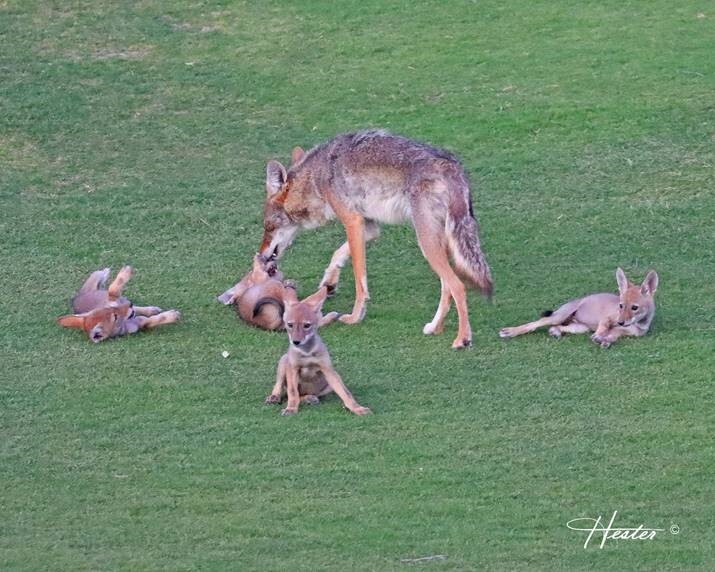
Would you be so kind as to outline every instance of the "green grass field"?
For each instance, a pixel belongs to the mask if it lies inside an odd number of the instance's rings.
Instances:
[[[713,136],[715,7],[704,0],[665,1],[235,2],[55,2],[0,0],[0,360],[0,570],[714,570],[713,442],[715,146]],[[213,298],[247,270],[261,237],[265,163],[273,157],[287,162],[293,145],[309,147],[343,131],[380,126],[458,153],[470,173],[483,244],[495,277],[494,304],[469,297],[475,349],[456,353],[449,348],[457,326],[453,311],[441,338],[421,335],[437,304],[440,284],[421,256],[411,227],[389,226],[367,252],[371,301],[363,324],[331,326],[322,331],[337,368],[359,401],[375,413],[363,419],[347,414],[335,396],[289,419],[265,404],[287,337],[248,328]],[[582,335],[555,341],[544,332],[506,341],[496,336],[499,328],[529,320],[569,298],[597,290],[614,291],[617,265],[639,281],[650,267],[660,272],[657,315],[651,334],[602,350]],[[80,333],[54,324],[83,278],[92,270],[127,263],[138,270],[126,293],[138,303],[180,308],[183,322],[153,332],[93,345]],[[313,290],[344,232],[338,224],[302,234],[284,258],[283,269],[307,293]],[[572,517],[609,517],[617,509],[617,525],[667,529],[650,541],[609,541],[602,550],[565,525]],[[325,307],[347,312],[353,303],[352,274],[347,269],[339,292]]]

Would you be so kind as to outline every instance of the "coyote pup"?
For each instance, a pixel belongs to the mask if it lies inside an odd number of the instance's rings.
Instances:
[[[156,306],[135,306],[126,298],[121,295],[122,290],[134,272],[130,266],[124,266],[107,290],[105,286],[111,271],[107,268],[93,272],[82,286],[71,302],[74,314],[62,316],[56,321],[64,327],[84,329],[91,341],[96,343],[110,338],[134,333],[142,329],[154,328],[160,325],[178,322],[181,313],[176,310],[163,311]]]
[[[291,415],[298,412],[299,403],[310,404],[319,404],[319,397],[335,391],[342,400],[346,408],[358,415],[365,415],[371,413],[370,409],[359,405],[344,384],[340,376],[333,367],[327,348],[317,332],[318,328],[338,318],[339,314],[332,312],[323,317],[321,311],[329,290],[323,286],[319,291],[298,303],[294,290],[287,291],[284,319],[290,343],[288,352],[279,360],[276,383],[271,393],[266,399],[267,404],[279,404],[286,389],[288,397],[287,406],[282,410],[281,415]]]
[[[558,338],[564,333],[583,333],[594,330],[591,340],[606,348],[623,336],[643,336],[648,332],[655,313],[655,305],[653,297],[658,287],[658,274],[650,270],[641,285],[634,285],[628,281],[622,269],[618,268],[616,272],[619,294],[603,293],[594,294],[568,302],[552,312],[548,312],[539,320],[514,327],[503,328],[498,334],[503,338],[508,338],[531,332],[540,327],[551,326],[548,333]]]
[[[283,323],[285,288],[295,288],[291,282],[283,280],[283,275],[278,269],[275,261],[267,261],[257,253],[254,257],[252,270],[248,273],[236,284],[218,297],[218,301],[226,305],[234,304],[240,318],[251,325],[268,330],[283,330]]]

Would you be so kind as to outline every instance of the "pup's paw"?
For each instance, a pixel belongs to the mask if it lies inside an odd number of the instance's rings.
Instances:
[[[164,323],[173,323],[178,322],[181,317],[181,312],[177,310],[173,309],[164,312],[161,314],[164,320]]]
[[[312,395],[306,395],[301,398],[301,399],[304,404],[313,405],[319,405],[320,401],[318,397],[315,395],[310,394]]]
[[[134,269],[131,266],[127,265],[123,267],[122,267],[118,275],[122,277],[123,279],[127,280],[132,277],[134,273]]]
[[[270,395],[266,397],[265,402],[267,404],[279,404],[281,401],[281,397],[278,395],[270,394]]]
[[[362,416],[372,414],[372,412],[369,408],[361,406],[360,406],[353,410],[354,414]]]
[[[298,412],[297,408],[293,408],[287,407],[281,411],[281,415],[284,416],[288,416],[296,414]]]
[[[507,327],[506,328],[502,328],[499,332],[499,336],[502,338],[510,338],[516,336],[515,328]]]
[[[560,327],[556,326],[551,326],[553,327],[549,328],[548,333],[553,337],[558,338],[562,337],[562,333]]]
[[[605,335],[592,334],[591,339],[594,343],[599,344],[603,348],[608,348],[612,344],[614,340]]]
[[[145,312],[146,310],[147,315],[151,316],[156,315],[164,311],[160,307],[154,306],[147,306],[149,307],[145,307]]]

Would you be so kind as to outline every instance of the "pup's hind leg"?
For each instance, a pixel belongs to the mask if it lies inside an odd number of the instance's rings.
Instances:
[[[277,404],[281,402],[286,385],[286,370],[288,363],[288,354],[286,354],[281,357],[278,364],[276,378],[276,382],[270,395],[265,400],[265,404]]]
[[[80,289],[83,292],[89,292],[104,288],[111,272],[111,268],[104,268],[104,269],[95,271],[89,276]]]
[[[549,334],[555,337],[559,338],[562,334],[566,333],[573,334],[579,334],[588,332],[591,329],[588,326],[582,323],[573,321],[565,325],[560,325],[552,326],[549,330]]]
[[[559,326],[563,324],[575,313],[581,300],[579,299],[567,303],[561,306],[550,315],[535,321],[524,324],[519,326],[503,328],[499,332],[500,337],[505,338],[513,337],[531,332],[541,327],[550,326]]]
[[[131,266],[124,266],[117,275],[113,282],[111,284],[108,289],[108,296],[110,301],[114,301],[121,297],[122,291],[126,284],[133,274],[133,270]]]

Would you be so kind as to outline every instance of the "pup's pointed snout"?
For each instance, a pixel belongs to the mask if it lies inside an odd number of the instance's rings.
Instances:
[[[299,340],[292,340],[294,345],[298,346],[299,344],[300,346],[301,341]]]

